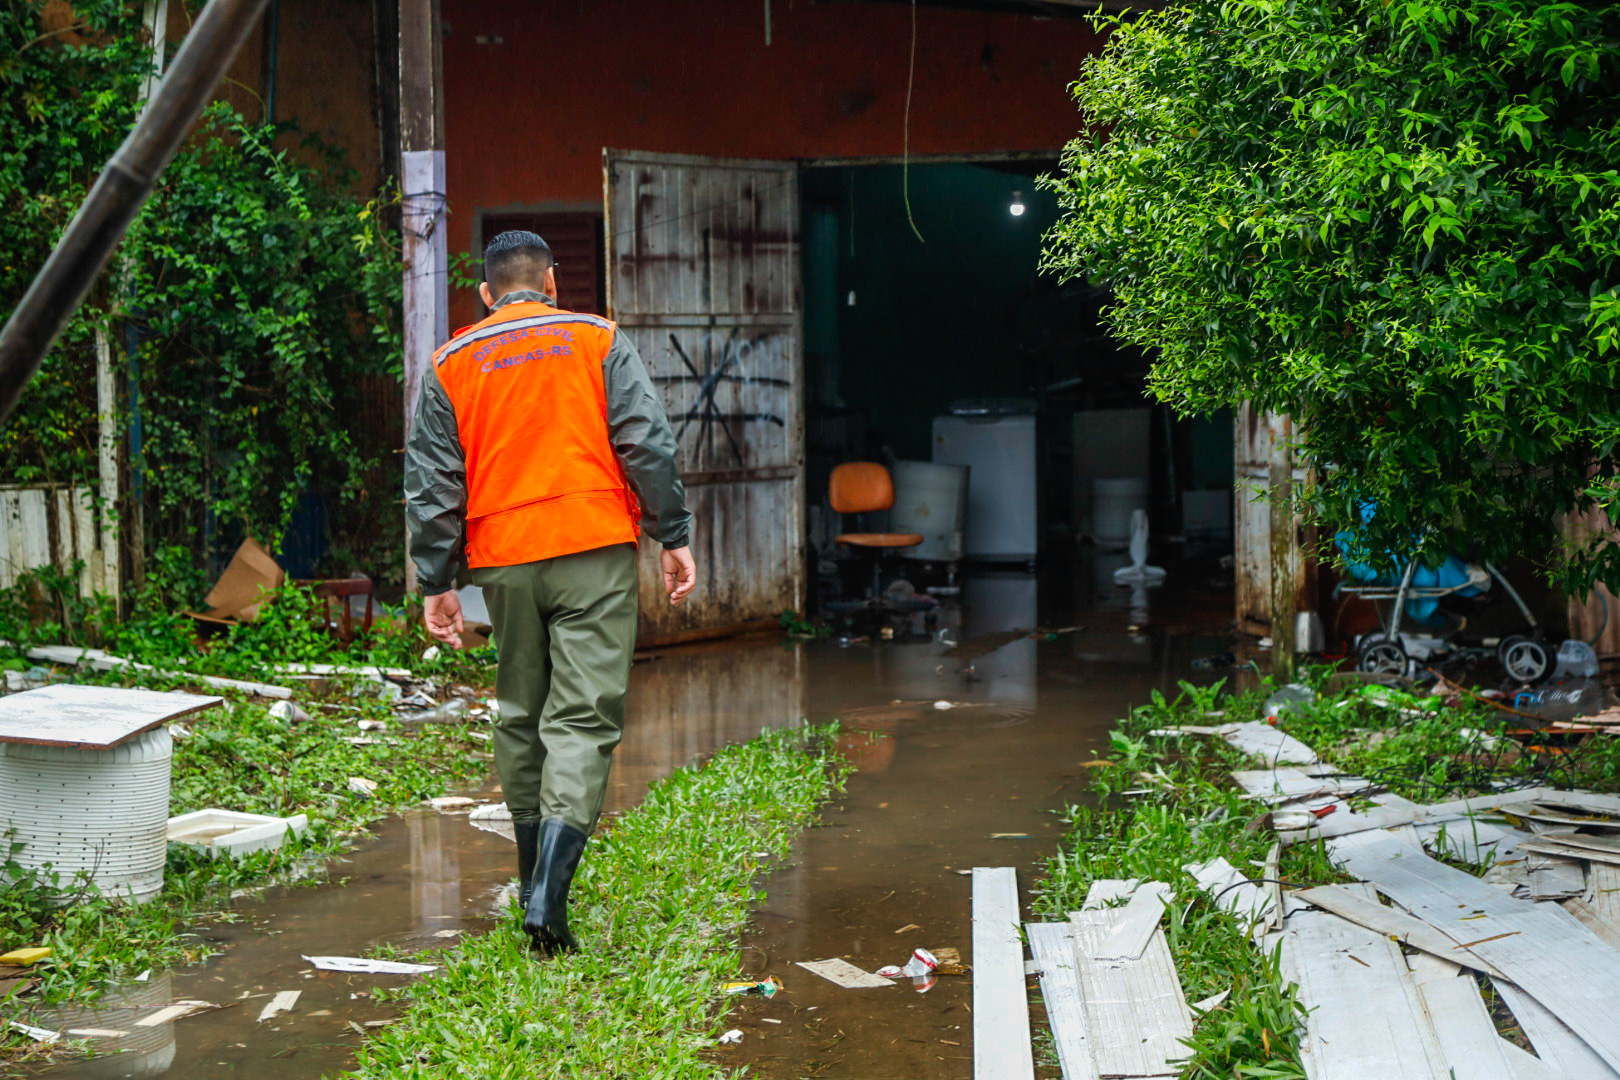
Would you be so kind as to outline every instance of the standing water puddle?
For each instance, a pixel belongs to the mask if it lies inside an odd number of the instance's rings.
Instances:
[[[202,936],[221,952],[205,962],[122,988],[95,1010],[58,1010],[33,1021],[57,1029],[107,1033],[85,1036],[100,1057],[72,1060],[40,1071],[59,1080],[118,1078],[315,1078],[351,1067],[361,1031],[398,1013],[370,999],[371,988],[399,986],[410,977],[316,971],[302,956],[362,956],[384,943],[410,952],[453,941],[458,934],[488,932],[492,908],[515,870],[511,841],[472,826],[465,816],[419,811],[384,822],[348,856],[327,868],[332,885],[273,888],[260,900],[239,902],[240,924],[205,928]],[[669,651],[633,670],[629,716],[606,803],[609,814],[635,806],[651,783],[705,753],[756,736],[762,728],[797,724],[805,714],[802,650],[771,641],[690,647]],[[149,1026],[139,1024],[172,1003],[189,999],[226,1006]],[[294,1009],[261,1022],[257,1019],[276,993],[299,991]]]

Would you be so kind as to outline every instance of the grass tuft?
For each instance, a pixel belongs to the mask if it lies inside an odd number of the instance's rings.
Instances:
[[[571,922],[583,946],[581,953],[542,961],[531,956],[515,919],[438,955],[442,970],[403,991],[410,1003],[402,1020],[368,1041],[351,1076],[368,1080],[426,1078],[636,1077],[663,1080],[734,1075],[709,1059],[725,1008],[718,984],[743,972],[737,935],[763,894],[756,884],[766,863],[784,856],[830,790],[841,787],[849,766],[831,749],[834,726],[766,732],[749,743],[720,750],[706,764],[684,768],[651,788],[644,802],[590,842],[572,895]]]

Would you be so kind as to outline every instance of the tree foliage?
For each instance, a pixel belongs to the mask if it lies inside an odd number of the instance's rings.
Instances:
[[[384,537],[397,550],[399,529],[366,529],[365,519],[394,521],[398,486],[359,426],[359,381],[398,373],[399,273],[397,241],[378,218],[385,201],[353,195],[353,175],[335,154],[280,128],[250,121],[217,103],[170,166],[97,287],[45,362],[13,417],[0,430],[0,479],[33,483],[95,483],[97,430],[93,343],[98,326],[112,341],[125,403],[119,421],[140,420],[140,447],[127,466],[141,486],[148,546],[177,541],[201,553],[203,536],[257,535],[273,543],[285,530],[300,496],[311,490],[349,504],[350,533]],[[117,0],[77,0],[71,9],[37,0],[0,0],[0,318],[9,313],[138,113],[140,88],[152,61],[139,27],[140,6]]]
[[[1361,524],[1369,554],[1458,551],[1498,558],[1520,552],[1544,559],[1577,587],[1596,577],[1620,585],[1620,548],[1607,539],[1559,552],[1558,514],[1596,509],[1618,519],[1620,404],[1616,379],[1620,339],[1620,3],[1517,0],[1234,0],[1209,4],[1191,0],[1111,26],[1107,45],[1073,88],[1088,127],[1066,150],[1060,174],[1050,179],[1067,213],[1048,238],[1048,268],[1112,286],[1118,299],[1106,316],[1118,337],[1156,351],[1151,389],[1182,412],[1203,412],[1245,401],[1295,416],[1299,454],[1316,470],[1310,506],[1329,525]]]

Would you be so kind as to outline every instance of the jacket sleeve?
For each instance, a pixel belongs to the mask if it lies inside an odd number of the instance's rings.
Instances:
[[[643,362],[630,339],[616,327],[612,345],[603,363],[610,439],[627,478],[641,506],[643,531],[667,549],[687,546],[691,541],[692,517],[685,504],[684,488],[678,467],[676,437]]]
[[[415,566],[418,584],[424,595],[434,595],[452,589],[463,555],[467,495],[465,463],[454,409],[435,371],[430,368],[425,374],[412,430],[405,452],[405,494],[411,558]]]

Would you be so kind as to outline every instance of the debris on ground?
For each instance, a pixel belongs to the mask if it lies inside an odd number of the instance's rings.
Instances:
[[[20,1021],[13,1020],[8,1022],[10,1028],[38,1042],[47,1044],[54,1043],[60,1040],[61,1036],[60,1032],[40,1027],[29,1025]]]
[[[933,953],[921,947],[915,949],[905,965],[888,965],[879,969],[875,974],[887,978],[911,977],[916,978],[931,974],[939,967],[939,962]]]
[[[0,956],[0,964],[22,967],[31,966],[51,956],[51,949],[47,947],[23,947],[8,952]]]
[[[348,777],[347,786],[350,791],[363,796],[369,797],[376,791],[379,786],[378,782],[362,777]]]
[[[834,983],[842,988],[851,989],[887,987],[893,985],[889,979],[866,971],[842,959],[834,958],[809,962],[799,961],[797,965]]]
[[[283,991],[275,994],[271,1001],[267,1003],[261,1011],[257,1019],[257,1023],[262,1023],[294,1008],[301,995],[301,991]]]
[[[731,1045],[740,1044],[743,1038],[744,1033],[739,1029],[731,1029],[719,1036],[718,1043],[721,1045]]]
[[[438,811],[446,812],[468,808],[477,805],[477,800],[463,796],[443,796],[425,800],[425,804]]]
[[[438,966],[422,964],[365,958],[334,956],[302,956],[304,960],[321,970],[349,973],[392,974],[422,974],[436,971]]]
[[[757,981],[747,980],[733,981],[722,984],[722,992],[728,996],[743,995],[755,995],[770,998],[783,988],[782,982],[773,975],[765,979]]]

